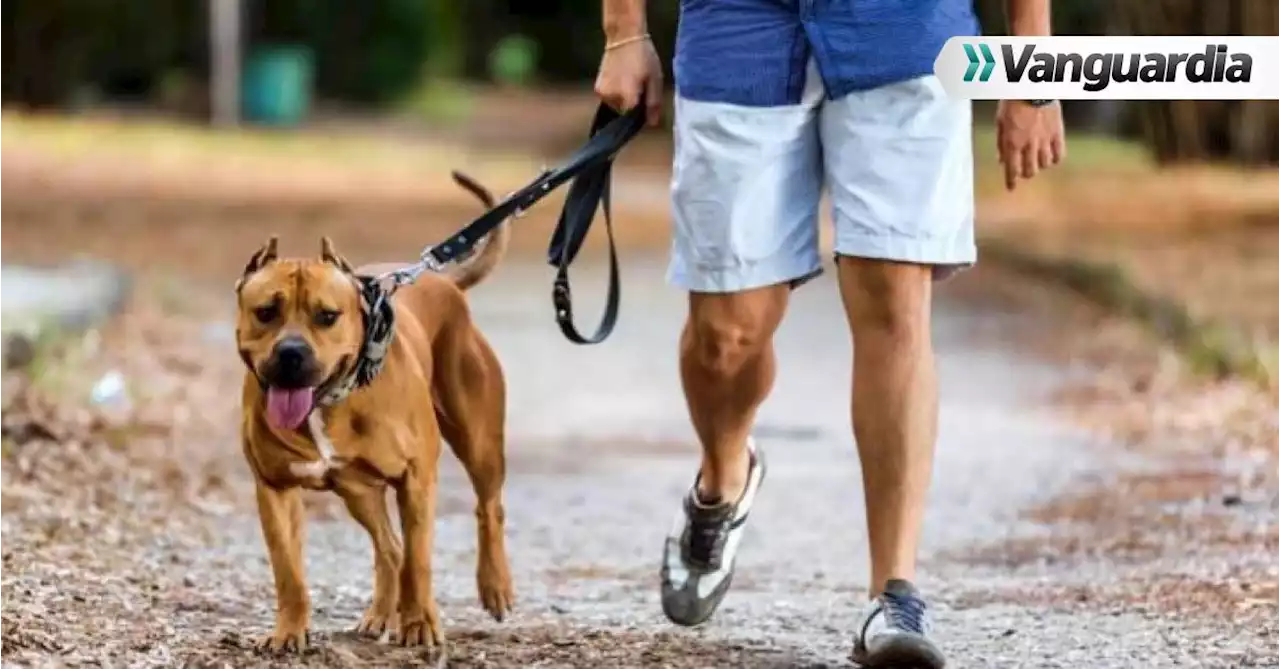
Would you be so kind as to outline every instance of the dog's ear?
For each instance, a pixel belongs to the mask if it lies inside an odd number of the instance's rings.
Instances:
[[[246,279],[266,266],[278,259],[278,237],[273,234],[268,240],[260,249],[253,254],[244,269],[242,276],[236,283],[236,290],[238,292]]]
[[[353,268],[347,260],[335,251],[334,245],[330,237],[324,236],[321,241],[321,256],[322,260],[331,264],[348,273],[354,273]]]

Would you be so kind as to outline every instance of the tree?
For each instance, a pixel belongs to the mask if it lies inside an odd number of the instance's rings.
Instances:
[[[1280,139],[1280,108],[1275,101],[1178,101],[1150,101],[1136,106],[1143,138],[1159,162],[1219,160],[1248,164],[1277,164],[1277,143]],[[1275,35],[1280,12],[1276,0],[1123,0],[1116,3],[1120,28],[1127,34],[1152,35]]]

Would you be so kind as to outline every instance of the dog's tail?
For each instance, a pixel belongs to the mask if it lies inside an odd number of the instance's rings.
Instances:
[[[510,219],[501,223],[481,240],[471,254],[456,265],[450,275],[458,287],[465,290],[483,281],[492,271],[505,254],[510,235]],[[452,177],[457,184],[477,197],[486,208],[492,208],[496,202],[492,192],[469,176],[459,171],[452,171]]]

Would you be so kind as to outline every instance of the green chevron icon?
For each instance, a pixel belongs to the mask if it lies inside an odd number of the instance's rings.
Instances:
[[[982,54],[981,61],[972,45],[964,43],[963,48],[970,63],[962,79],[966,82],[971,82],[978,71],[979,65],[985,63],[978,77],[978,82],[988,82],[997,62],[987,44],[979,44],[978,47]]]

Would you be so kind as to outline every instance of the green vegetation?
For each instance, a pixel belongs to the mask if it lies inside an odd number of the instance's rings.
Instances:
[[[494,81],[509,85],[523,86],[532,83],[536,73],[539,47],[535,41],[528,37],[516,34],[502,38],[494,47],[490,55],[489,64],[490,76]]]

